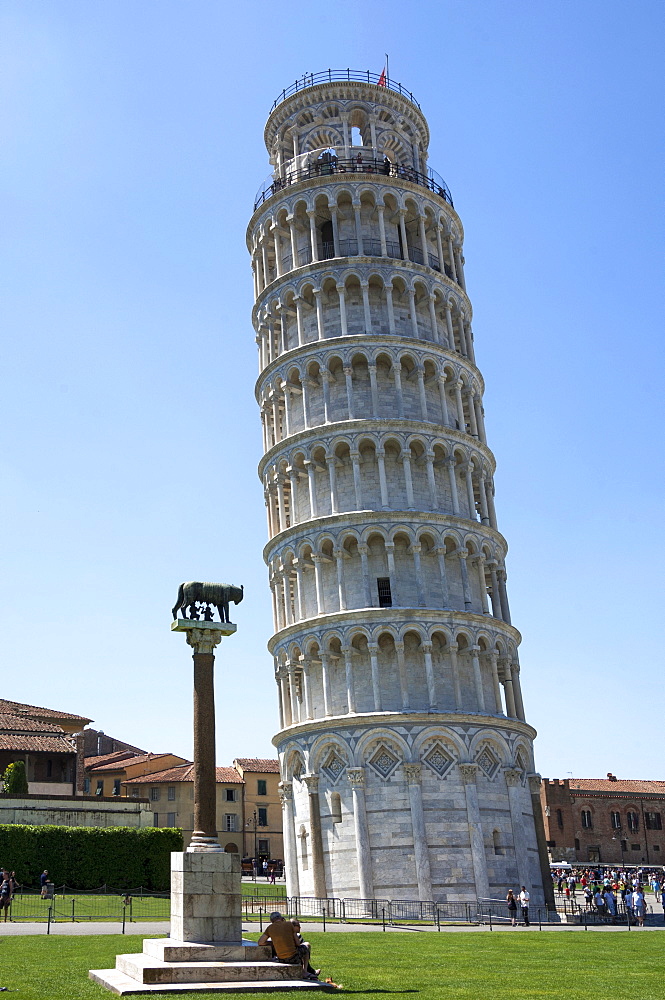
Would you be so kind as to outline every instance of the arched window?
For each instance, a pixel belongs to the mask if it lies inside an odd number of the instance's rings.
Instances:
[[[333,823],[338,823],[342,822],[342,816],[341,797],[338,792],[333,792],[331,795],[331,818]]]
[[[583,829],[592,829],[593,826],[592,817],[590,810],[581,810],[581,821]]]
[[[363,146],[363,139],[359,127],[355,126],[352,126],[350,132],[351,130],[351,146]]]
[[[638,831],[639,827],[639,817],[637,813],[633,811],[628,811],[627,816],[628,825],[628,829],[632,832]]]

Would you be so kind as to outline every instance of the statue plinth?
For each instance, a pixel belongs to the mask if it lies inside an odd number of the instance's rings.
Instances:
[[[218,632],[222,638],[232,635],[238,630],[235,624],[210,621],[200,621],[192,619],[176,619],[171,624],[171,630],[179,632],[189,632],[195,629],[199,629],[205,632]]]

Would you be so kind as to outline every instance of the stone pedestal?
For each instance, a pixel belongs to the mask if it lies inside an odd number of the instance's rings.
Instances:
[[[207,943],[239,943],[242,937],[241,918],[241,869],[239,855],[206,851],[192,852],[172,852],[171,857],[171,937],[177,941]]]

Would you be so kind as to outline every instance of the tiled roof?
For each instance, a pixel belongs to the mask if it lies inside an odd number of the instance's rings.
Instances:
[[[152,784],[161,782],[172,783],[190,781],[194,781],[194,764],[189,764],[171,768],[158,772],[128,779],[122,782],[123,785],[134,784]],[[243,780],[235,769],[230,767],[216,767],[216,782],[221,783],[244,784]]]
[[[665,781],[655,781],[634,779],[622,780],[574,778],[569,778],[569,786],[571,791],[603,792],[610,796],[617,792],[644,794],[665,794]]]
[[[88,768],[92,768],[99,764],[111,763],[115,761],[123,760],[137,756],[129,750],[120,750],[112,753],[84,758],[85,766]]]
[[[165,753],[155,754],[150,753],[146,754],[134,755],[128,753],[126,757],[117,758],[113,760],[102,761],[99,765],[90,765],[86,758],[86,768],[94,770],[96,772],[107,770],[116,770],[121,769],[127,765],[139,764],[150,761],[154,761],[170,755]]]
[[[47,718],[56,718],[69,719],[88,723],[92,719],[78,715],[62,712],[41,707],[11,701],[4,699],[0,699],[0,713],[16,714],[21,715],[35,716]]]
[[[0,733],[0,750],[12,750],[34,752],[67,753],[71,754],[75,752],[74,743],[64,736],[27,736],[4,734]]]
[[[279,773],[279,761],[271,759],[243,758],[238,758],[233,762],[240,765],[244,771],[254,772]]]
[[[63,734],[64,730],[60,726],[43,721],[38,721],[27,716],[0,713],[0,731],[37,732],[45,733],[49,732]]]

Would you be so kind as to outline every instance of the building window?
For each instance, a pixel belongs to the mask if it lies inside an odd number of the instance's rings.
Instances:
[[[574,847],[575,851],[579,851],[580,849],[580,842],[579,838],[575,838],[574,841]]]
[[[660,812],[645,812],[645,825],[647,830],[662,830],[662,825],[661,816]]]
[[[621,850],[625,852],[626,851],[628,850],[627,842],[624,838],[622,841],[621,839]]]
[[[259,839],[257,848],[259,856],[270,857],[270,844],[268,839]]]
[[[140,791],[139,787],[135,786],[131,788],[131,793],[132,797],[139,797],[139,791]]]
[[[653,845],[653,850],[656,851],[660,851],[660,845]]]
[[[225,798],[227,802],[236,802],[236,793],[235,789],[225,789]]]
[[[119,779],[114,779],[113,786],[113,796],[119,796],[121,792],[121,779],[117,778]]]
[[[631,843],[631,851],[640,851],[640,844],[638,843]]]
[[[592,815],[590,810],[581,810],[581,821],[583,829],[592,829],[593,825],[592,820]]]
[[[168,812],[167,815],[167,827],[172,827],[172,828],[176,826],[176,812]]]
[[[637,813],[630,810],[627,814],[628,827],[629,831],[634,832],[639,829],[639,817]]]
[[[153,826],[158,828],[159,824],[159,815],[156,811],[153,814]]]
[[[377,578],[377,585],[379,605],[381,607],[392,607],[392,601],[390,579],[388,578]]]
[[[170,801],[175,801],[176,797],[176,790],[175,786],[168,786],[167,799]]]
[[[46,774],[47,778],[51,778],[52,776],[52,760],[48,759],[46,763]]]
[[[611,813],[611,824],[613,829],[617,830],[621,830],[621,813],[613,811]]]
[[[91,782],[89,778],[85,778],[84,781],[84,794],[90,794],[91,784]]]
[[[563,815],[561,809],[556,809],[557,824],[559,829],[563,831]]]
[[[257,779],[257,795],[262,796],[267,795],[267,781],[263,779]]]
[[[155,802],[160,800],[160,791],[159,787],[151,787],[150,792],[150,800]]]
[[[224,826],[223,828],[225,832],[236,832],[236,822],[237,818],[235,814],[225,814],[224,819]]]
[[[96,787],[96,796],[103,796],[104,792],[104,784],[103,779],[99,779],[101,780],[97,780]]]
[[[259,807],[258,812],[258,826],[264,827],[268,826],[267,811],[267,807]]]

